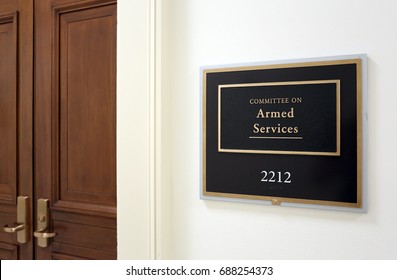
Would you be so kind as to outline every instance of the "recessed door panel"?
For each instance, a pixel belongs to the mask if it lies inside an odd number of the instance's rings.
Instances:
[[[60,112],[58,120],[59,124],[60,146],[59,170],[60,178],[58,187],[59,189],[59,201],[73,201],[83,203],[115,205],[116,201],[115,191],[116,181],[115,158],[116,149],[115,134],[115,42],[116,12],[115,5],[90,8],[70,12],[58,13],[59,35],[54,37],[60,40],[56,42],[59,47],[59,103]]]
[[[0,16],[0,106],[0,200],[11,203],[15,203],[17,188],[17,124],[18,118],[17,93],[17,32],[18,28],[17,23],[17,13]]]

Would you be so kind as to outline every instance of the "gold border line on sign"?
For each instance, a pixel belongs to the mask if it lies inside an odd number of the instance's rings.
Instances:
[[[256,83],[232,84],[218,85],[218,151],[228,153],[244,153],[267,154],[279,154],[302,155],[329,156],[340,156],[340,80],[312,80],[310,81],[290,81],[278,82]],[[222,89],[227,88],[239,88],[256,87],[275,86],[298,85],[313,85],[316,84],[336,84],[336,97],[335,101],[336,105],[336,120],[335,118],[336,126],[336,147],[335,152],[323,152],[301,151],[293,151],[271,150],[260,150],[238,149],[225,149],[221,147],[221,101]],[[304,137],[255,137],[251,136],[248,138],[257,139],[273,139],[296,140],[300,140]]]

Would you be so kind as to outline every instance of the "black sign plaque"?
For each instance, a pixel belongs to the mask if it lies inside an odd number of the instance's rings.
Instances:
[[[365,55],[361,55],[330,59],[316,59],[296,62],[274,63],[251,66],[214,67],[202,69],[202,198],[269,202],[286,205],[293,203],[350,209],[363,209],[364,170],[363,93]]]

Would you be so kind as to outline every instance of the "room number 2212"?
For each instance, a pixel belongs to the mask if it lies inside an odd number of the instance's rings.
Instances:
[[[284,172],[284,173],[280,171],[277,172],[273,171],[266,171],[264,170],[261,172],[262,176],[261,182],[272,183],[281,183],[288,184],[292,182],[291,179],[291,173],[289,172]]]

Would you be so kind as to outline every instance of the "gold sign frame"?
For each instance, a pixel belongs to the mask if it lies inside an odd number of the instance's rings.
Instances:
[[[367,99],[367,58],[365,54],[334,57],[318,58],[271,62],[260,64],[231,65],[227,66],[211,67],[203,67],[201,74],[202,95],[201,104],[202,123],[201,126],[201,159],[200,198],[210,200],[221,200],[237,202],[259,203],[268,204],[312,208],[319,208],[335,210],[366,212],[367,206],[367,181],[366,177],[367,171],[367,153],[366,149],[368,132],[366,115]],[[357,196],[357,201],[352,203],[328,200],[308,199],[289,197],[273,196],[207,191],[207,139],[207,110],[206,106],[207,98],[206,86],[207,82],[207,75],[211,73],[216,73],[272,69],[292,68],[322,66],[342,65],[345,64],[355,64],[357,72],[356,86],[357,96],[356,94],[357,148],[357,184],[356,188]],[[225,150],[220,147],[220,138],[218,138],[218,152],[243,153],[274,154],[291,154],[291,152],[275,151],[269,151]],[[247,83],[237,83],[232,85],[228,84],[220,84],[218,90],[218,103],[220,99],[220,89],[224,87],[242,86],[247,86]],[[340,124],[338,124],[338,152],[332,156],[340,156]],[[296,154],[308,156],[316,155],[321,156],[326,156],[326,154],[320,154],[309,152],[296,153]],[[338,106],[338,122],[340,122],[340,104]],[[340,89],[338,84],[338,101],[340,102]],[[218,116],[218,137],[220,130],[220,121]],[[325,81],[336,81],[336,79],[324,80]],[[272,84],[270,83],[256,83],[257,85],[262,84]],[[300,81],[297,83],[304,83],[308,81]],[[255,86],[254,83],[249,86]]]

